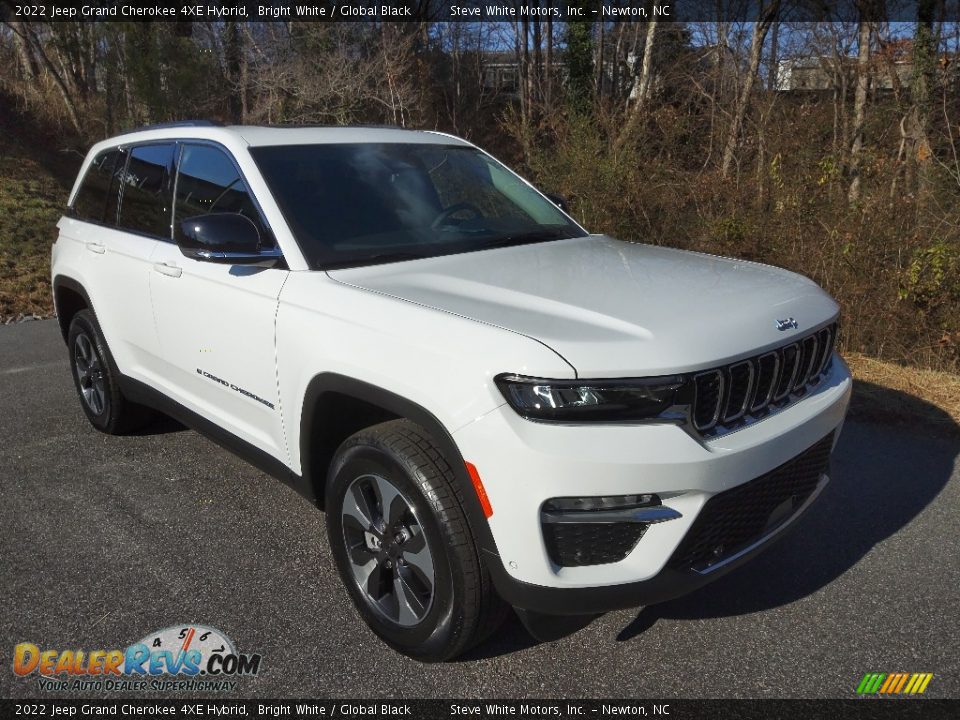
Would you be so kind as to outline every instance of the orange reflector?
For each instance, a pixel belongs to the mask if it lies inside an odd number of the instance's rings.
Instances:
[[[486,492],[476,467],[471,462],[465,462],[465,465],[485,516],[487,519],[493,515],[493,510]]]

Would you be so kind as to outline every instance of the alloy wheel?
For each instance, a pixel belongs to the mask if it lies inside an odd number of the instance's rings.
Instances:
[[[421,622],[431,609],[434,595],[435,573],[433,558],[422,527],[410,502],[389,480],[378,475],[364,475],[354,479],[347,488],[341,510],[343,534],[353,578],[369,604],[387,620],[404,627],[411,627]]]
[[[96,415],[102,414],[107,406],[107,395],[103,364],[90,338],[84,332],[76,336],[74,347],[75,370],[83,399],[87,407]]]

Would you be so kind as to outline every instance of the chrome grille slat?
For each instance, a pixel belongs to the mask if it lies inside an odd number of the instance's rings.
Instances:
[[[817,370],[817,375],[821,374],[828,364],[833,352],[835,337],[835,326],[829,326],[820,331],[819,335],[822,336],[821,340],[823,347],[823,351],[821,354],[820,363]]]
[[[731,431],[752,420],[760,419],[799,400],[808,388],[820,381],[830,364],[837,337],[837,324],[833,323],[790,343],[758,356],[747,358],[719,368],[703,371],[693,375],[694,393],[691,414],[694,428],[703,435],[712,437]]]
[[[738,419],[744,415],[751,400],[751,394],[755,373],[752,360],[747,360],[730,365],[727,371],[728,388],[723,417],[724,422],[730,422]],[[744,383],[744,378],[740,376],[744,367],[747,374]]]
[[[778,352],[770,352],[760,356],[757,360],[757,367],[758,371],[757,380],[757,384],[755,388],[755,396],[750,407],[750,412],[755,413],[767,407],[772,399],[773,392],[775,391],[777,379],[779,374],[780,361]],[[764,381],[764,362],[769,358],[773,363],[773,368],[770,374],[769,381]],[[762,381],[766,384],[766,390],[763,389]]]
[[[773,402],[779,402],[788,396],[792,390],[794,381],[799,367],[800,359],[800,355],[799,344],[795,342],[788,345],[781,349],[780,353],[782,362],[780,375],[778,379],[777,390],[774,395]]]
[[[694,375],[694,382],[695,395],[694,404],[694,424],[697,430],[703,431],[708,430],[715,426],[720,416],[724,394],[724,374],[719,368]]]
[[[821,350],[822,351],[818,332],[818,334],[811,336],[814,344],[807,376],[804,384],[809,384],[815,378],[818,373],[819,364]]]
[[[815,334],[816,342],[816,349],[811,363],[810,380],[815,378],[820,374],[824,364],[823,360],[826,349],[825,341],[828,336],[821,330]]]
[[[798,368],[795,381],[792,387],[792,392],[797,392],[808,383],[816,354],[817,341],[815,334],[804,338],[799,342],[800,350],[798,361]]]

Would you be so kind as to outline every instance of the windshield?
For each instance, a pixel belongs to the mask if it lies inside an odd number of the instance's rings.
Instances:
[[[556,207],[503,166],[473,147],[430,144],[385,144],[365,143],[257,147],[250,150],[310,265],[315,269],[328,269],[381,263],[583,236],[585,232]]]

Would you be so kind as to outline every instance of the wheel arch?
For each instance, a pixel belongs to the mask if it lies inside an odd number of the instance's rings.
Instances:
[[[75,314],[81,310],[88,309],[96,316],[95,310],[87,292],[80,282],[71,277],[59,274],[54,277],[52,285],[54,302],[58,323],[65,343],[68,337],[70,324]]]
[[[497,556],[496,545],[467,471],[464,460],[451,434],[436,416],[418,403],[385,389],[357,379],[335,373],[322,373],[311,380],[304,395],[301,419],[300,449],[302,482],[311,491],[318,504],[323,504],[329,466],[338,447],[346,438],[363,428],[393,419],[409,419],[428,432],[452,468],[455,479],[454,490],[467,516],[473,536],[479,548]]]

